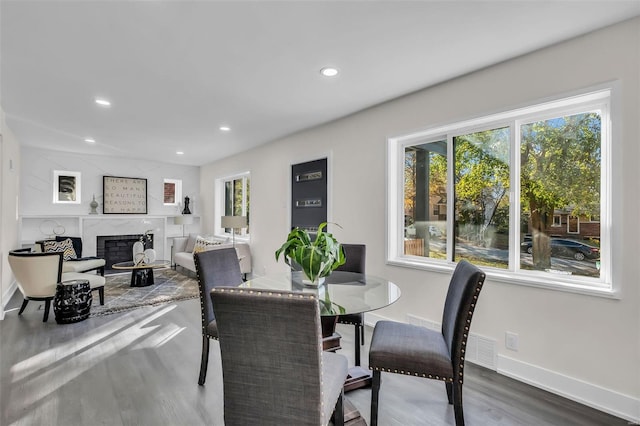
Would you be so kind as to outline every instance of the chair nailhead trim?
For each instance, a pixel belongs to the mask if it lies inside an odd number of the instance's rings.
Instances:
[[[438,375],[434,375],[425,373],[412,372],[408,371],[393,369],[386,368],[382,367],[373,367],[369,366],[369,370],[401,374],[426,378],[444,381],[447,382],[453,382],[453,377],[442,377]]]

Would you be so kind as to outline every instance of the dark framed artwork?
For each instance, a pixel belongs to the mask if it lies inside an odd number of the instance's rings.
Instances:
[[[53,170],[53,204],[81,204],[81,180],[80,182],[81,173],[79,172]]]
[[[111,176],[103,176],[103,214],[147,214],[147,179]]]

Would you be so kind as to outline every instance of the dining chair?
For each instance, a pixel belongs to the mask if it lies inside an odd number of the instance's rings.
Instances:
[[[423,327],[390,321],[380,321],[376,323],[371,342],[369,356],[369,367],[373,372],[371,404],[371,425],[376,426],[378,422],[378,403],[382,371],[444,381],[449,404],[453,404],[455,416],[456,426],[464,426],[462,399],[462,390],[466,344],[476,303],[485,279],[485,274],[478,268],[465,260],[458,263],[451,278],[444,306],[441,331],[434,331]]]
[[[340,271],[360,273],[364,274],[366,261],[366,245],[362,244],[341,244],[344,250],[346,262],[335,270]],[[355,329],[354,349],[355,355],[355,365],[360,367],[361,361],[361,350],[360,346],[365,344],[364,336],[364,314],[360,313],[350,314],[338,316],[338,323],[344,324],[353,325]]]
[[[213,287],[226,286],[236,287],[243,283],[237,252],[234,248],[225,248],[223,249],[206,251],[193,254],[194,258],[200,297],[202,328],[202,344],[201,363],[198,384],[204,385],[206,377],[208,364],[210,339],[218,339],[218,333],[216,321],[209,293]]]
[[[226,426],[263,425],[328,425],[333,413],[334,425],[344,425],[343,386],[348,373],[347,361],[344,356],[322,350],[322,341],[319,302],[317,294],[245,288],[229,288],[217,287],[212,290],[211,297],[217,320],[223,375],[224,420]]]

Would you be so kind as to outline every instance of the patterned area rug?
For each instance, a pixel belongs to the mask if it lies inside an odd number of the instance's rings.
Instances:
[[[195,278],[189,277],[171,269],[154,270],[154,278],[155,284],[144,287],[130,287],[131,277],[130,273],[106,276],[105,291],[105,304],[101,306],[97,292],[93,292],[93,299],[90,316],[101,316],[125,311],[145,306],[153,306],[181,300],[199,298],[198,284]]]

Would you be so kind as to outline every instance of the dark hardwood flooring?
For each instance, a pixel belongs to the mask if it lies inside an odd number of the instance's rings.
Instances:
[[[206,386],[197,386],[201,345],[199,300],[191,300],[89,319],[75,324],[57,325],[52,313],[48,323],[44,323],[37,302],[31,302],[21,317],[17,315],[21,298],[16,294],[10,302],[4,321],[0,321],[0,425],[223,425],[221,366],[216,342],[212,342]],[[627,422],[468,363],[463,391],[466,425],[580,425],[627,425]],[[448,405],[444,386],[441,382],[383,373],[379,417],[381,425],[455,425],[452,407]],[[368,422],[371,389],[360,389],[348,393],[347,397]],[[338,331],[344,336],[342,352],[353,362],[353,327],[339,325]],[[367,349],[371,330],[369,328],[362,361],[367,361]]]

